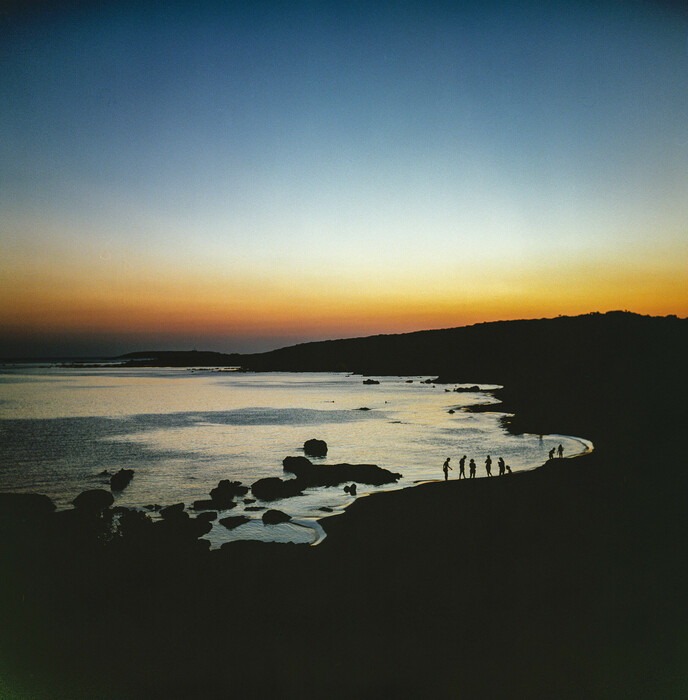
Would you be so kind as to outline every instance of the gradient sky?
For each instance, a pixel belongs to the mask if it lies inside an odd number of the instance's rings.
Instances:
[[[688,5],[677,3],[626,0],[622,2],[447,3],[397,2],[172,3],[16,3],[0,15],[0,355],[105,354],[156,347],[251,351],[307,340],[456,326],[479,321],[627,309],[641,313],[688,315]]]

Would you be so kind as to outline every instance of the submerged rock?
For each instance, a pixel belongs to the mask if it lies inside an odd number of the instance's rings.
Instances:
[[[303,446],[304,452],[306,455],[314,457],[322,457],[327,455],[328,448],[327,444],[324,440],[314,439],[310,439],[305,442]]]
[[[266,525],[279,524],[290,521],[292,518],[285,513],[276,509],[272,509],[265,512],[262,517],[263,523]]]
[[[379,381],[372,379],[367,379],[363,381],[364,386],[365,385],[379,385],[380,383]]]

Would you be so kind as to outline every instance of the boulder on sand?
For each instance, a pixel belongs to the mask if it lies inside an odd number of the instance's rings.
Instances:
[[[327,455],[328,448],[327,444],[324,440],[316,439],[310,439],[305,442],[303,446],[304,452],[306,455],[314,457],[323,457]]]
[[[396,482],[402,475],[374,465],[366,464],[357,464],[315,465],[305,457],[290,457],[283,459],[283,470],[295,474],[302,487],[325,486],[336,486],[346,482],[354,482],[371,485],[381,485]]]

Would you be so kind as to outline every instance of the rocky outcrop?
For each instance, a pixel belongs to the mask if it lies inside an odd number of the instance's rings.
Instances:
[[[121,469],[110,477],[110,487],[112,491],[122,491],[129,483],[134,475],[134,470],[130,469]]]
[[[336,486],[346,482],[355,482],[370,485],[381,485],[396,482],[402,475],[372,464],[357,464],[315,465],[305,457],[290,457],[283,459],[283,470],[294,474],[302,485],[310,487],[317,486]]]
[[[301,495],[305,485],[296,479],[281,479],[278,477],[268,477],[256,481],[251,487],[253,494],[259,499],[263,501],[269,501]],[[306,458],[302,458],[309,462]]]
[[[27,520],[44,517],[53,513],[55,506],[51,499],[45,495],[31,494],[5,493],[7,494],[0,494],[0,522],[4,521],[23,522]]]
[[[317,439],[310,439],[305,442],[303,446],[304,452],[307,455],[313,457],[323,457],[327,455],[328,449],[327,443],[323,440]]]
[[[265,512],[262,517],[263,523],[266,525],[280,524],[291,520],[290,516],[283,512],[275,509],[272,509]]]
[[[220,509],[230,508],[234,506],[233,499],[240,496],[247,494],[249,489],[238,481],[232,481],[224,479],[219,482],[218,486],[210,491],[210,495],[215,508]]]
[[[228,529],[232,530],[250,521],[251,518],[241,515],[239,516],[230,516],[220,519],[218,522]]]
[[[81,492],[72,502],[74,506],[78,511],[95,513],[102,511],[112,505],[114,498],[111,493],[103,489],[94,489]]]
[[[163,519],[168,520],[177,518],[181,516],[189,517],[184,511],[185,506],[183,502],[182,503],[178,503],[162,508],[159,512]]]

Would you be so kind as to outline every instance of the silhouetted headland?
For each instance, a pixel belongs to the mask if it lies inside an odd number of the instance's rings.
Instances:
[[[250,370],[332,370],[379,374],[426,374],[444,382],[499,383],[508,430],[581,435],[595,442],[592,455],[550,460],[540,469],[492,479],[454,479],[357,499],[342,516],[322,520],[329,537],[318,547],[237,542],[212,552],[196,545],[202,522],[191,526],[172,512],[164,539],[140,535],[149,528],[138,513],[114,539],[103,518],[83,508],[56,515],[47,499],[38,496],[3,498],[0,514],[0,555],[3,563],[1,648],[5,685],[19,697],[240,697],[551,698],[685,698],[688,567],[688,466],[684,457],[687,321],[615,312],[570,318],[485,324],[457,329],[310,344],[242,357],[236,364]],[[101,495],[97,512],[108,514],[110,507]]]

